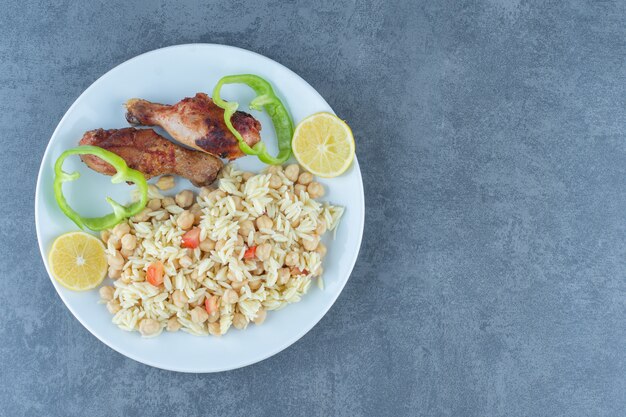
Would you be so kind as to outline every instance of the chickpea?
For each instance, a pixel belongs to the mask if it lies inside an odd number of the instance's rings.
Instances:
[[[327,228],[326,223],[324,219],[319,219],[317,225],[316,230],[315,228],[315,233],[321,236],[322,235],[326,232]]]
[[[278,270],[278,276],[277,283],[280,285],[285,285],[288,281],[290,277],[290,269],[288,268],[282,268]]]
[[[122,239],[123,236],[130,232],[130,227],[126,222],[122,222],[117,225],[112,229],[112,233],[119,239]]]
[[[184,190],[180,192],[175,196],[176,205],[177,204],[182,208],[187,208],[191,206],[193,204],[194,196],[193,192],[190,190]]]
[[[107,247],[116,249],[117,250],[121,249],[121,240],[116,236],[112,234],[111,234],[107,242]]]
[[[255,253],[256,257],[261,261],[265,261],[269,259],[271,254],[272,247],[271,244],[267,243],[263,243],[263,244],[257,246]]]
[[[157,185],[152,184],[148,184],[148,198],[155,198],[155,196],[160,196],[160,193],[158,187],[155,186]],[[138,201],[139,197],[137,194],[137,199]]]
[[[285,175],[290,181],[295,182],[298,180],[300,168],[297,164],[291,164],[286,167],[284,171]]]
[[[244,220],[239,223],[239,229],[238,231],[239,235],[243,236],[243,237],[247,238],[250,232],[250,231],[254,231],[255,229],[254,223],[250,220]]]
[[[170,189],[174,187],[175,185],[175,180],[173,176],[166,175],[162,175],[156,183],[155,185],[160,189],[165,191]]]
[[[278,165],[270,165],[267,169],[267,173],[274,174],[275,174],[282,171],[282,166]]]
[[[256,219],[256,225],[259,230],[264,229],[271,229],[273,226],[273,221],[266,215],[262,215],[262,216]]]
[[[261,324],[265,321],[267,314],[266,310],[262,309],[257,310],[257,314],[253,321],[256,325],[260,325]]]
[[[197,203],[194,203],[189,209],[189,211],[193,213],[194,215],[197,214],[202,214],[202,210],[201,206]]]
[[[106,244],[108,241],[111,235],[111,232],[108,230],[102,230],[100,234],[101,240]]]
[[[174,316],[169,319],[167,323],[166,330],[169,332],[174,332],[178,331],[181,327],[181,326],[176,316]]]
[[[161,200],[161,204],[163,208],[167,208],[168,207],[176,204],[174,198],[170,197],[166,197]]]
[[[124,235],[121,239],[121,244],[123,249],[129,251],[131,251],[135,249],[137,244],[137,238],[133,235],[129,233],[129,234]]]
[[[135,222],[145,222],[149,220],[149,213],[151,213],[151,212],[150,208],[146,207],[141,211],[141,212],[131,218]]]
[[[251,172],[244,172],[242,175],[242,179],[243,181],[247,181],[254,176],[255,176],[255,174]]]
[[[185,209],[178,217],[176,221],[177,224],[181,229],[186,230],[190,229],[193,225],[195,218],[193,214],[189,211]]]
[[[161,200],[159,199],[152,199],[148,202],[147,207],[149,208],[154,211],[155,211],[161,208]]]
[[[298,183],[305,186],[309,184],[313,181],[313,175],[307,172],[304,172],[300,174],[298,178]]]
[[[252,281],[249,282],[248,285],[250,289],[250,290],[255,291],[257,290],[261,287],[262,283],[262,282],[259,278],[258,280]]]
[[[190,312],[191,320],[195,323],[196,323],[200,324],[205,322],[208,318],[208,314],[205,309],[199,306],[197,306]]]
[[[99,294],[101,298],[102,299],[108,301],[112,300],[114,297],[115,288],[111,286],[104,286],[99,289]]]
[[[110,314],[115,314],[121,310],[121,307],[118,301],[116,300],[112,300],[108,302],[107,301],[106,307]]]
[[[224,293],[224,294],[222,298],[225,304],[233,304],[237,302],[239,298],[237,292],[231,289],[227,289]]]
[[[276,189],[280,188],[283,184],[281,178],[277,175],[275,174],[271,174],[269,182],[269,187],[275,189]]]
[[[208,325],[208,330],[211,335],[215,336],[219,336],[221,335],[221,331],[220,324],[217,322],[213,322]]]
[[[299,256],[297,252],[291,252],[286,255],[285,260],[285,265],[292,267],[298,264],[299,260]]]
[[[148,318],[144,318],[146,319],[141,320],[139,324],[139,331],[143,337],[147,337],[156,335],[161,329],[160,323],[156,320]]]
[[[246,318],[243,314],[239,313],[235,313],[233,317],[232,323],[235,328],[239,330],[243,329],[247,326],[248,322]]]
[[[121,273],[122,273],[121,269],[110,267],[108,269],[108,276],[112,279],[117,279],[121,277]]]
[[[306,186],[301,184],[296,184],[294,187],[294,192],[298,198],[299,198],[302,192],[306,192]]]
[[[313,238],[310,240],[306,239],[302,239],[302,245],[306,251],[314,251],[317,247],[321,238],[317,235],[313,235]]]
[[[190,256],[186,255],[185,255],[178,260],[180,266],[184,268],[189,268],[193,263],[193,261]]]
[[[199,194],[199,197],[204,198],[205,198],[209,197],[211,192],[215,190],[213,188],[204,186],[205,187],[201,187]]]
[[[307,187],[307,193],[308,191],[310,197],[315,199],[316,198],[320,198],[324,196],[325,192],[323,185],[317,182],[311,182]]]
[[[199,248],[203,251],[205,252],[209,252],[215,248],[216,244],[213,240],[207,238],[199,244]]]
[[[175,306],[182,308],[188,302],[188,298],[185,292],[180,290],[175,290],[172,294],[172,300]]]
[[[123,267],[125,262],[123,257],[118,250],[112,255],[107,255],[108,265],[113,268],[121,270]]]
[[[215,244],[215,250],[219,251],[220,250],[223,248],[226,243],[226,241],[222,239],[219,239]]]
[[[314,250],[319,253],[321,258],[324,258],[327,252],[327,248],[326,247],[322,242],[319,242],[317,248]]]

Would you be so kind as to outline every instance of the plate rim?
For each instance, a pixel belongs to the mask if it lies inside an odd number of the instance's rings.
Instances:
[[[34,210],[36,233],[40,254],[47,274],[57,294],[65,306],[72,314],[75,319],[94,337],[114,351],[139,363],[160,369],[177,372],[197,374],[214,373],[238,369],[258,363],[276,355],[292,345],[303,337],[317,325],[333,306],[344,289],[352,274],[361,249],[365,222],[365,195],[361,171],[356,152],[354,157],[353,166],[360,186],[361,202],[361,215],[359,219],[359,227],[357,239],[357,249],[351,261],[348,276],[332,298],[332,302],[326,307],[319,311],[319,316],[311,322],[310,326],[303,326],[300,331],[294,332],[275,348],[257,358],[253,358],[242,362],[236,366],[217,366],[210,370],[203,369],[193,370],[182,367],[165,366],[151,360],[140,357],[120,346],[112,346],[108,341],[101,338],[93,328],[75,312],[59,289],[59,285],[52,276],[48,263],[48,258],[43,246],[38,203],[41,197],[42,180],[44,168],[44,162],[51,151],[52,140],[57,134],[60,127],[68,116],[82,101],[85,95],[110,73],[144,56],[159,53],[165,50],[198,47],[212,47],[223,48],[227,50],[236,50],[255,55],[259,58],[282,68],[310,87],[313,92],[324,102],[328,104],[318,91],[299,75],[284,65],[259,53],[240,47],[216,43],[184,43],[155,49],[142,53],[120,63],[109,69],[90,84],[71,104],[57,124],[49,139],[41,159],[35,191]],[[334,114],[332,107],[328,105]]]

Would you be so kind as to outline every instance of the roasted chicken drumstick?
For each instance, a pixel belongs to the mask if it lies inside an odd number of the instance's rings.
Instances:
[[[203,93],[198,93],[192,98],[186,98],[174,105],[165,105],[134,98],[127,101],[125,105],[127,110],[126,118],[131,124],[152,125],[159,126],[166,130],[174,139],[186,145],[222,158],[232,160],[245,155],[240,149],[237,140],[228,129],[224,122],[224,111],[213,103],[210,97]],[[260,135],[261,125],[255,118],[245,112],[236,112],[232,118],[233,126],[242,136],[247,144],[251,146],[260,141]]]
[[[143,173],[147,179],[156,176],[167,174],[177,175],[187,178],[196,186],[203,186],[212,184],[223,165],[220,159],[206,153],[186,149],[169,141],[150,129],[123,128],[107,130],[99,129],[86,132],[80,141],[80,145],[94,145],[110,151],[123,158],[128,166]],[[116,171],[112,166],[93,155],[82,155],[81,159],[93,170],[106,175],[114,175]]]

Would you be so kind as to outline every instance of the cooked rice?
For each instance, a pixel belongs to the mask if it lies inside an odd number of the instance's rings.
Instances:
[[[131,232],[137,239],[137,246],[132,254],[126,257],[122,275],[115,283],[113,304],[119,303],[119,309],[111,321],[126,331],[138,331],[142,319],[154,319],[161,325],[156,335],[160,334],[171,317],[176,317],[181,329],[194,335],[209,335],[209,321],[219,323],[219,334],[225,334],[231,326],[235,315],[240,313],[245,319],[244,328],[264,310],[277,310],[297,301],[308,291],[313,279],[317,279],[319,288],[323,288],[321,255],[317,251],[305,251],[302,241],[312,239],[319,221],[325,222],[328,232],[336,230],[344,209],[314,200],[305,191],[295,196],[294,185],[280,170],[272,174],[264,173],[253,176],[245,182],[242,177],[243,173],[231,164],[222,169],[218,187],[225,195],[216,192],[195,199],[203,211],[200,223],[200,240],[224,241],[223,247],[206,253],[197,248],[191,249],[181,248],[181,238],[186,231],[177,226],[177,218],[184,210],[176,204],[147,213],[148,221],[136,222],[128,220]],[[213,295],[219,297],[219,317],[213,317],[202,323],[193,322],[190,312],[197,306],[204,308],[205,299]],[[272,229],[253,230],[243,238],[244,245],[237,244],[240,221],[253,220],[264,214],[274,221]],[[243,259],[246,248],[268,242],[272,246],[270,258],[262,263],[264,271],[259,276],[253,273],[260,261]],[[283,286],[277,282],[279,268],[284,267],[286,254],[296,252],[298,256],[295,272]],[[156,287],[144,280],[148,265],[159,261],[164,265],[164,284]],[[239,299],[235,304],[228,304],[221,299],[225,291],[244,282],[238,291]],[[180,289],[187,297],[189,301],[180,307],[173,302],[172,293]],[[279,189],[272,189],[269,185],[271,175],[278,175],[283,182]],[[108,239],[106,252],[112,256],[116,254],[115,239]],[[188,255],[193,261],[190,267],[181,267],[178,261]],[[150,187],[150,198],[164,198],[156,187]],[[243,208],[238,211],[233,196],[241,197]]]

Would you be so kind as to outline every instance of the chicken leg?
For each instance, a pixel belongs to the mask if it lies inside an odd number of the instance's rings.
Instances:
[[[123,158],[129,167],[143,173],[147,179],[156,176],[167,174],[179,175],[188,179],[196,186],[203,186],[212,184],[223,165],[220,159],[205,153],[186,149],[169,141],[150,129],[123,128],[107,130],[99,129],[86,132],[80,141],[79,145],[94,145],[110,151]],[[94,155],[82,155],[81,159],[93,170],[106,175],[114,175],[117,171],[110,165]]]
[[[219,157],[231,160],[244,156],[235,137],[228,129],[224,122],[224,111],[219,107],[204,93],[198,93],[192,98],[186,98],[174,105],[166,105],[135,98],[128,100],[125,105],[127,110],[126,118],[130,124],[151,125],[160,126],[179,142],[191,147]],[[242,136],[247,144],[251,146],[260,141],[260,135],[261,125],[255,118],[246,113],[237,111],[232,117],[233,126]]]

